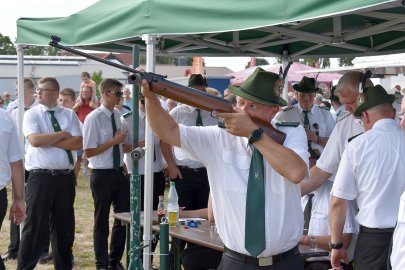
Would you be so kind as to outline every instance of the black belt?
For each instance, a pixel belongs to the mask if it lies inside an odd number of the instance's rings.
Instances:
[[[111,169],[92,169],[93,172],[102,172],[106,173],[113,172],[119,172],[123,171],[123,167],[121,167],[117,170],[113,168]]]
[[[369,233],[373,233],[377,234],[382,233],[393,233],[395,229],[394,227],[392,228],[386,228],[382,229],[376,228],[369,228],[364,226],[360,226],[360,231],[362,232]]]
[[[269,256],[270,257],[255,258],[251,256],[239,253],[230,249],[226,247],[224,247],[224,254],[232,258],[240,261],[245,263],[252,264],[259,266],[267,266],[279,263],[280,262],[289,259],[294,256],[296,256],[300,254],[298,246],[295,246],[295,247],[285,252],[281,253],[277,255]]]
[[[191,168],[187,166],[176,166],[181,170],[188,171],[192,171],[197,173],[201,172],[206,171],[206,168],[205,167],[195,168]]]
[[[43,173],[51,175],[67,175],[73,172],[72,171],[72,170],[67,169],[61,170],[57,170],[41,169],[34,169],[29,172],[38,173]]]

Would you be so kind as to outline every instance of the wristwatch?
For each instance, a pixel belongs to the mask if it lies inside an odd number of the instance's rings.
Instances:
[[[249,139],[249,143],[252,144],[259,140],[263,138],[263,129],[259,128],[255,130],[254,130],[251,135]]]
[[[329,242],[329,248],[332,249],[339,249],[343,247],[343,243],[332,243],[330,240]]]

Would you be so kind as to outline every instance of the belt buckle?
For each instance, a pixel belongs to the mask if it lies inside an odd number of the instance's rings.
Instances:
[[[60,174],[60,171],[58,170],[51,170],[51,175],[55,176]]]
[[[267,257],[264,257],[258,258],[259,266],[268,266],[273,265],[273,257],[271,256]]]

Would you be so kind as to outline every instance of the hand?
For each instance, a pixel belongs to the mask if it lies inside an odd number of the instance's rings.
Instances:
[[[128,131],[119,131],[121,130],[117,131],[115,135],[112,140],[114,145],[122,143],[127,137],[128,135]]]
[[[315,132],[316,131],[306,130],[306,133],[308,140],[313,142],[316,143],[318,139],[318,137]]]
[[[72,137],[71,133],[70,133],[66,131],[60,131],[63,135],[63,139],[70,139]]]
[[[172,165],[170,166],[166,166],[164,169],[164,174],[165,178],[171,179],[175,179],[178,178],[182,179],[182,175],[180,171],[176,165]]]
[[[11,205],[10,210],[9,219],[14,223],[17,225],[21,224],[25,219],[26,217],[25,209],[25,205],[24,200],[14,200]]]
[[[234,110],[236,111],[233,113],[216,113],[215,115],[223,119],[227,132],[228,132],[233,135],[238,136],[249,138],[254,130],[258,128],[258,126],[252,121],[250,117],[247,113],[240,109],[235,107]]]
[[[339,249],[332,249],[331,252],[331,264],[334,270],[343,270],[343,268],[341,265],[341,261],[345,262],[347,264],[349,261],[345,248],[341,248]]]
[[[156,95],[151,91],[150,90],[149,84],[144,78],[142,81],[142,87],[141,92],[142,90],[142,94],[145,98],[149,98],[156,97]]]
[[[309,237],[307,235],[303,235],[299,241],[299,244],[309,245]]]
[[[182,218],[188,217],[187,216],[185,209],[184,211],[185,207],[179,207],[179,217]]]

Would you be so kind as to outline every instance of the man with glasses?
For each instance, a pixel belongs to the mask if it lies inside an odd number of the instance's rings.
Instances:
[[[23,130],[27,147],[25,158],[25,167],[29,174],[26,186],[27,219],[23,229],[18,258],[18,269],[34,269],[41,254],[45,241],[45,236],[51,226],[51,241],[53,253],[53,261],[55,269],[72,269],[72,257],[69,242],[73,220],[73,206],[75,195],[75,176],[73,170],[76,156],[75,151],[82,146],[82,138],[80,125],[76,114],[71,110],[60,107],[57,103],[60,87],[56,78],[46,77],[40,80],[37,91],[38,105],[25,112],[23,123]]]
[[[92,170],[90,181],[90,185],[95,206],[94,221],[94,247],[96,262],[96,269],[123,269],[120,261],[124,251],[126,234],[125,227],[121,225],[120,221],[115,219],[111,234],[110,253],[108,251],[109,218],[110,208],[112,203],[114,212],[129,212],[129,190],[130,192],[129,180],[124,171],[123,154],[123,143],[130,144],[127,126],[120,121],[120,114],[118,110],[114,108],[121,101],[123,84],[115,79],[104,79],[100,84],[100,89],[102,97],[102,102],[101,106],[91,112],[86,118],[84,123],[83,134],[84,139],[83,146],[85,154],[89,161],[89,166]]]

